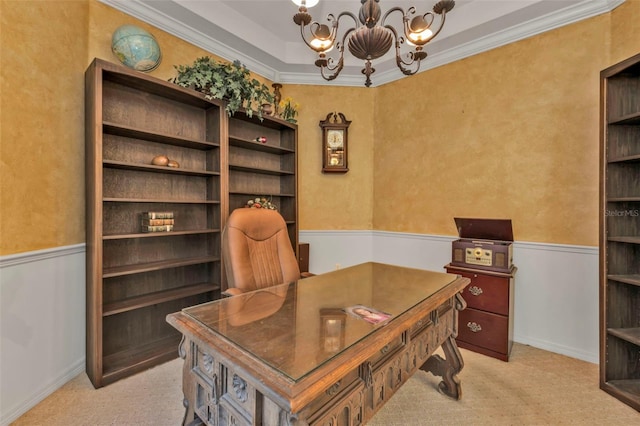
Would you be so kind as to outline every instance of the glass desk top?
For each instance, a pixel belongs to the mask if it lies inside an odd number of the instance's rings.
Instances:
[[[259,358],[268,365],[296,382],[330,359],[418,304],[456,280],[457,275],[375,263],[366,263],[280,285],[183,309],[184,313],[244,350]],[[379,317],[372,324],[349,309],[359,305],[390,315]]]

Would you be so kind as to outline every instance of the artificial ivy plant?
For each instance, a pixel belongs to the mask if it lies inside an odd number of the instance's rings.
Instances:
[[[245,109],[247,116],[251,117],[255,109],[259,118],[262,119],[262,110],[261,105],[273,103],[274,97],[267,86],[250,76],[250,72],[245,65],[237,60],[231,63],[217,61],[210,57],[206,56],[196,59],[192,65],[182,65],[174,66],[177,72],[177,76],[168,80],[183,87],[188,87],[203,93],[207,99],[222,99],[226,101],[226,110],[230,117],[241,108]]]

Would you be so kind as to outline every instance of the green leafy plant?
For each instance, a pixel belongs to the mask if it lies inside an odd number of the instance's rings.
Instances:
[[[226,110],[230,117],[240,109],[244,108],[247,116],[251,117],[255,109],[259,118],[262,119],[262,110],[261,105],[273,102],[274,97],[266,85],[251,77],[249,70],[237,60],[231,63],[217,61],[210,57],[206,56],[196,59],[192,65],[182,65],[174,66],[177,72],[177,76],[168,80],[183,87],[188,87],[203,93],[207,99],[224,99],[227,103]]]

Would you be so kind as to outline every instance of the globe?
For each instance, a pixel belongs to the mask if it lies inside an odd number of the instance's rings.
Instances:
[[[136,70],[146,72],[151,71],[159,65],[161,60],[161,53],[159,45],[153,36],[145,30],[139,27],[132,25],[123,25],[115,30],[112,37],[112,51],[124,65]]]

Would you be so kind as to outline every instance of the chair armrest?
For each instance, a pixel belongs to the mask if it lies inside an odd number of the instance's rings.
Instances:
[[[237,288],[228,288],[228,289],[222,292],[221,293],[221,297],[230,297],[238,295],[243,293],[243,291]]]

